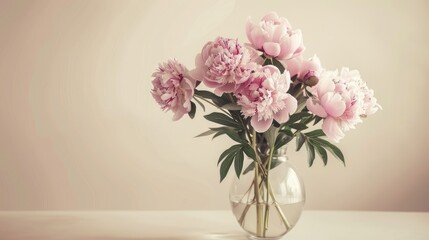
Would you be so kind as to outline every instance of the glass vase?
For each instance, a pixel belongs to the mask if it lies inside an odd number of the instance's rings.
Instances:
[[[239,224],[249,235],[249,239],[279,239],[291,230],[295,225],[300,217],[305,200],[305,191],[303,183],[296,171],[287,160],[285,149],[281,149],[272,156],[271,169],[268,172],[261,167],[255,169],[255,165],[258,166],[253,160],[247,158],[248,164],[242,175],[234,180],[231,187],[229,196],[232,210]]]

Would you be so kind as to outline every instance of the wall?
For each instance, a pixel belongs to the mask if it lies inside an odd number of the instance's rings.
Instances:
[[[359,69],[363,77],[374,90],[384,110],[368,118],[338,144],[346,156],[347,168],[332,158],[326,167],[318,160],[312,168],[307,168],[305,152],[290,152],[290,158],[304,179],[308,194],[307,209],[388,210],[413,211],[429,211],[428,110],[426,91],[429,87],[428,78],[429,6],[428,1],[285,1],[224,1],[0,1],[0,210],[113,209],[228,209],[227,194],[232,173],[224,184],[218,184],[217,156],[232,142],[193,137],[213,125],[204,120],[200,111],[195,120],[183,119],[177,122],[171,122],[172,114],[162,112],[150,96],[151,74],[160,62],[173,56],[192,69],[195,56],[206,42],[220,35],[246,41],[244,25],[248,16],[258,19],[267,12],[274,10],[288,18],[294,27],[302,29],[307,49],[303,56],[309,57],[316,53],[325,68],[334,69],[344,66]]]

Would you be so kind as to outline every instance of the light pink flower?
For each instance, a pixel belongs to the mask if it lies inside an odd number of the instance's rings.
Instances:
[[[295,112],[297,108],[297,101],[294,97],[287,93],[291,82],[289,72],[285,71],[282,75],[277,68],[269,64],[268,66],[260,67],[250,76],[249,80],[240,92],[235,94],[237,98],[237,104],[242,106],[242,114],[246,117],[251,117],[251,124],[257,132],[264,132],[269,129],[269,128],[275,119],[280,124],[286,122],[291,114]]]
[[[311,77],[315,77],[319,78],[322,71],[322,69],[321,64],[319,59],[315,54],[313,57],[307,60],[300,56],[295,57],[282,62],[283,64],[290,73],[291,77],[297,76],[296,77],[299,81],[304,82],[311,78]]]
[[[368,88],[367,84],[362,80],[360,75],[357,70],[350,70],[347,68],[342,68],[340,75],[340,81],[336,85],[338,89],[341,86],[346,86],[348,92],[353,92],[357,95],[356,99],[362,100],[362,104],[358,106],[362,107],[362,112],[360,115],[361,117],[371,115],[375,113],[382,108],[377,102],[377,100],[374,96],[374,91]]]
[[[191,100],[194,94],[194,89],[197,82],[189,76],[187,68],[176,60],[172,59],[164,63],[160,63],[158,70],[151,75],[155,78],[152,82],[153,88],[151,92],[153,97],[163,110],[174,112],[173,120],[177,120],[187,113],[191,110]]]
[[[259,23],[254,23],[249,19],[246,25],[246,30],[247,36],[253,47],[271,57],[275,57],[278,59],[288,59],[298,55],[305,49],[303,42],[301,30],[293,30],[287,19],[278,16],[274,11],[264,16]]]
[[[325,71],[321,73],[318,84],[309,90],[313,96],[307,100],[307,108],[317,116],[324,118],[322,129],[327,136],[336,143],[345,136],[345,130],[354,129],[356,124],[362,122],[361,117],[375,113],[380,107],[373,96],[373,90],[369,89],[366,84],[361,78],[359,73],[356,69],[351,71],[347,68],[343,68],[339,74],[338,71]]]
[[[219,37],[215,41],[207,43],[203,48],[201,54],[198,54],[195,61],[196,69],[192,70],[191,74],[195,79],[202,80],[207,87],[214,88],[215,94],[220,95],[223,93],[230,93],[236,90],[239,84],[247,80],[250,72],[246,66],[251,62],[252,53],[247,48],[239,44],[237,40]]]

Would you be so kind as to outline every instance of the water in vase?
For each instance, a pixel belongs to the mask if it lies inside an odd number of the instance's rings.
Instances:
[[[231,204],[233,212],[237,220],[242,227],[245,230],[252,235],[262,237],[273,238],[280,237],[292,229],[297,222],[301,214],[304,202],[288,203],[287,204],[281,203],[275,204],[271,202],[268,205],[268,212],[267,217],[265,214],[267,210],[267,205],[264,203],[260,204],[232,201]],[[259,206],[260,215],[261,217],[259,221],[263,221],[260,226],[267,228],[265,230],[260,229],[259,234],[257,231],[258,222],[257,217],[258,206]]]

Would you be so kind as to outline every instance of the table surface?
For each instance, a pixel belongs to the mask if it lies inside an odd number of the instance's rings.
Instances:
[[[81,239],[112,240],[116,239],[133,240],[141,239],[164,240],[214,240],[229,239],[242,240],[247,239],[245,234],[238,225],[234,217],[230,211],[116,211],[54,212],[36,211],[22,212],[9,211],[0,213],[0,239],[42,239],[46,240],[57,239]],[[383,239],[429,240],[429,212],[372,212],[350,211],[304,211],[298,223],[293,230],[282,239],[291,240],[325,240]]]

